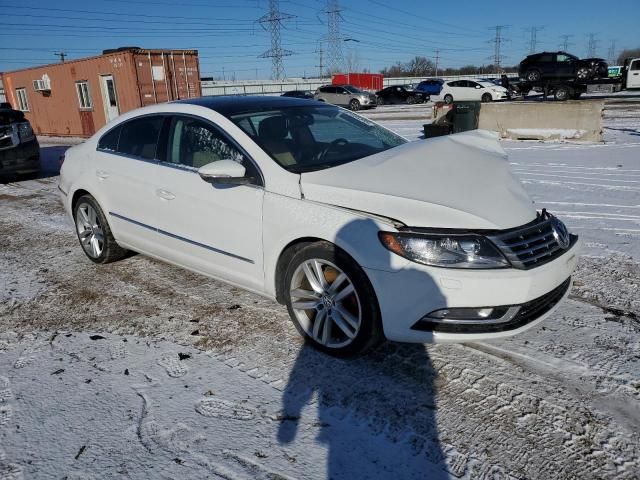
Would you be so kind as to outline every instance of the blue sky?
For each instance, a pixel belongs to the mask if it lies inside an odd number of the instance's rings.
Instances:
[[[490,0],[467,1],[425,0],[419,1],[341,0],[342,13],[341,32],[344,37],[357,40],[342,43],[344,52],[357,60],[360,67],[376,71],[397,61],[405,61],[417,55],[433,58],[439,49],[440,66],[457,67],[468,64],[490,64],[493,51],[491,26],[506,25],[503,64],[517,64],[529,50],[529,30],[532,26],[543,27],[537,34],[538,50],[554,50],[559,48],[562,35],[571,35],[569,51],[580,56],[587,56],[588,34],[593,33],[597,41],[596,55],[606,58],[612,41],[616,40],[616,49],[640,47],[640,0],[619,0],[612,2],[597,0],[577,0],[525,2],[510,2]],[[72,58],[94,55],[107,48],[130,45],[146,48],[198,48],[202,75],[242,79],[268,78],[271,73],[271,61],[257,56],[270,48],[270,35],[255,21],[267,12],[268,0],[59,0],[55,2],[40,0],[0,1],[0,72],[57,61],[54,52],[64,51]],[[280,0],[280,11],[296,16],[282,28],[282,47],[295,53],[283,59],[287,77],[312,76],[318,73],[320,39],[327,31],[325,2],[317,0]]]

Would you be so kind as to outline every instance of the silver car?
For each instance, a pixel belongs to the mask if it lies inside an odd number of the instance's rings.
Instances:
[[[314,95],[314,99],[328,103],[348,108],[354,112],[363,108],[376,108],[377,104],[376,96],[361,90],[351,85],[327,85],[318,88]]]

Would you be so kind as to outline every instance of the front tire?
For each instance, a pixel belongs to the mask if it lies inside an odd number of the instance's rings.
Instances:
[[[481,101],[484,103],[488,103],[492,101],[493,99],[490,93],[484,93],[481,98]]]
[[[380,341],[382,336],[381,317],[375,292],[366,274],[352,258],[333,244],[326,242],[318,242],[306,246],[294,254],[287,268],[284,281],[285,291],[285,301],[291,318],[296,328],[309,344],[320,350],[333,356],[346,357],[362,353]]]
[[[98,264],[104,264],[116,261],[122,259],[128,252],[119,246],[115,240],[109,225],[103,212],[94,198],[90,195],[83,195],[76,203],[73,210],[77,236],[81,246],[84,252],[91,261]]]
[[[359,101],[355,99],[354,99],[349,102],[349,109],[352,111],[356,111],[360,110],[361,106]]]
[[[406,102],[411,105],[416,103],[416,101],[415,97],[411,96],[408,96]]]
[[[453,103],[453,99],[452,95],[448,94],[444,96],[444,103],[447,104],[451,104]]]

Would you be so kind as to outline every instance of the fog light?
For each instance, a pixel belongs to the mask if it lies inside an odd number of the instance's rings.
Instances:
[[[425,320],[444,321],[478,321],[499,319],[505,316],[510,309],[509,307],[505,306],[501,307],[464,308],[454,308],[435,310],[424,317]]]

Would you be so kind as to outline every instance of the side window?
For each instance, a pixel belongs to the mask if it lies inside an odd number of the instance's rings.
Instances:
[[[111,130],[101,137],[98,143],[97,149],[99,150],[116,152],[118,148],[118,144],[120,136],[121,130],[122,130],[121,126],[117,126],[117,127]]]
[[[453,87],[460,87],[464,86],[463,83],[463,81],[453,81],[448,83],[448,86]]]
[[[569,56],[564,54],[558,54],[556,57],[558,62],[571,62],[572,60],[573,59]]]
[[[164,117],[160,116],[149,116],[129,121],[123,124],[118,144],[118,152],[151,160],[156,158],[156,153],[158,140]]]
[[[632,62],[630,66],[630,70],[635,71],[640,70],[640,60],[637,59]]]
[[[467,87],[473,88],[480,87],[480,84],[477,83],[472,81],[466,81],[467,85]]]
[[[539,57],[538,61],[541,62],[545,63],[546,62],[553,62],[553,55],[551,54],[544,54]]]
[[[174,117],[169,135],[169,149],[166,162],[195,168],[199,168],[210,163],[222,160],[233,160],[248,168],[248,163],[242,153],[214,127],[203,121],[194,118],[184,117]]]

